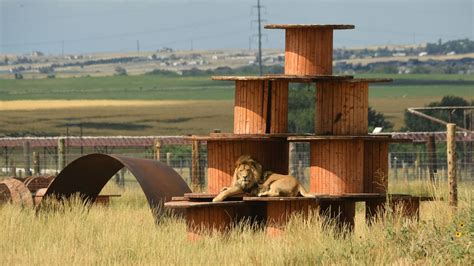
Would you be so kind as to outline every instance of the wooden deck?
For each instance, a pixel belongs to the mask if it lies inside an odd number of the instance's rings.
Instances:
[[[296,214],[306,217],[312,212],[316,212],[321,215],[335,220],[338,227],[352,230],[354,226],[355,208],[355,202],[366,202],[366,219],[369,224],[382,211],[388,207],[392,209],[400,209],[405,217],[418,219],[420,201],[434,199],[430,197],[420,197],[401,194],[367,193],[351,193],[340,195],[317,195],[313,198],[293,197],[255,197],[243,194],[234,196],[222,202],[211,202],[217,194],[211,193],[188,193],[181,197],[174,197],[171,202],[165,203],[165,208],[180,211],[184,211],[187,225],[187,231],[189,239],[199,239],[202,234],[214,231],[225,232],[241,221],[250,221],[255,224],[266,229],[268,235],[273,236],[281,234],[291,217]]]

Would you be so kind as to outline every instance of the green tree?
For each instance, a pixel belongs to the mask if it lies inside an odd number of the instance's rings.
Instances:
[[[115,69],[115,75],[118,76],[123,76],[127,75],[127,73],[126,69],[120,66],[116,66]]]
[[[291,86],[289,90],[288,109],[289,110],[288,117],[288,129],[290,133],[314,133],[315,124],[315,86],[307,84],[300,84],[295,86]]]
[[[368,129],[370,133],[375,127],[382,127],[384,131],[392,131],[394,126],[391,122],[386,120],[386,118],[383,114],[376,111],[376,110],[371,107],[369,107],[368,112],[368,123],[369,127]]]
[[[432,122],[425,118],[420,117],[405,111],[404,117],[405,127],[401,130],[408,131],[428,132],[433,131],[446,131],[446,126]],[[469,102],[464,99],[460,97],[454,96],[445,96],[438,102],[432,102],[425,106],[428,107],[456,106],[469,106]],[[449,121],[449,111],[445,110],[427,110],[422,112],[426,114],[445,121]],[[464,123],[464,116],[462,111],[457,111],[451,114],[451,122],[456,124],[462,127]]]

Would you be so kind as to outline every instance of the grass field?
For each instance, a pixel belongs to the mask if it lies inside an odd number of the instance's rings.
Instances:
[[[232,125],[232,102],[234,95],[232,82],[213,81],[208,77],[164,77],[149,75],[136,76],[89,77],[64,79],[16,80],[0,80],[0,125],[3,134],[24,133],[31,133],[51,135],[65,134],[66,128],[70,125],[71,134],[78,134],[78,128],[75,124],[83,123],[84,135],[115,135],[119,134],[132,135],[184,134],[189,133],[199,134],[211,132],[215,127],[230,132]],[[468,100],[474,100],[474,75],[360,75],[360,77],[387,77],[396,79],[393,84],[375,84],[370,87],[369,104],[378,111],[384,113],[388,119],[394,123],[396,128],[403,126],[403,113],[406,108],[423,106],[434,101],[439,101],[444,95],[453,95],[462,97]],[[50,102],[41,100],[58,100]],[[83,100],[95,100],[90,102]]]
[[[0,125],[4,134],[33,133],[41,135],[53,135],[64,134],[67,127],[70,135],[80,135],[79,124],[82,124],[84,135],[167,135],[206,134],[217,128],[225,132],[231,132],[233,124],[233,101],[226,100],[214,101],[205,100],[197,101],[91,101],[74,100],[70,101],[55,101],[50,102],[46,101],[36,101],[24,105],[25,110],[17,109],[23,102],[12,101],[5,104],[5,111],[1,108]]]
[[[94,207],[88,210],[75,201],[59,212],[38,212],[9,205],[0,206],[0,223],[2,230],[0,245],[0,258],[3,265],[89,265],[93,264],[176,265],[381,265],[472,265],[474,261],[472,239],[474,232],[472,187],[462,183],[459,190],[460,202],[457,212],[453,212],[444,201],[421,203],[421,221],[407,220],[388,215],[384,221],[378,221],[371,226],[365,224],[362,206],[357,207],[355,231],[343,237],[335,231],[331,223],[316,215],[307,221],[295,216],[282,236],[270,239],[262,230],[253,231],[245,226],[233,230],[227,234],[209,234],[201,240],[193,242],[186,240],[184,220],[170,217],[156,225],[142,193],[136,186],[121,190],[109,183],[105,190],[112,193],[122,193],[122,198],[113,199],[111,207]],[[439,196],[446,196],[446,191],[441,188],[435,193]],[[411,184],[422,188],[423,184]]]

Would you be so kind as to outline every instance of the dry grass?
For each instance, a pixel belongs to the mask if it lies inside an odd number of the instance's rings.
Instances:
[[[73,202],[60,212],[42,212],[37,215],[31,210],[23,210],[11,205],[0,206],[2,231],[0,245],[0,258],[3,265],[50,264],[58,265],[71,264],[139,264],[186,265],[190,264],[209,265],[277,265],[310,264],[337,265],[368,264],[372,265],[389,264],[403,265],[446,264],[473,265],[472,238],[473,229],[472,218],[472,195],[468,193],[473,186],[460,188],[460,206],[457,212],[452,212],[444,202],[428,202],[421,204],[421,222],[386,217],[385,222],[378,222],[370,227],[365,224],[362,211],[357,213],[355,233],[344,238],[335,233],[332,226],[317,216],[305,221],[296,216],[290,224],[285,234],[277,238],[268,238],[263,231],[253,231],[245,226],[236,229],[227,234],[212,234],[197,242],[186,241],[185,226],[183,220],[169,217],[156,225],[141,193],[136,187],[123,191],[123,197],[115,200],[110,208],[97,207],[87,210],[77,202]],[[107,190],[112,191],[117,189],[111,185]],[[456,238],[456,232],[461,232],[461,236]],[[465,227],[460,227],[459,223],[464,223]]]
[[[0,108],[1,112],[0,123],[3,134],[16,133],[26,133],[33,132],[44,135],[54,135],[65,134],[68,126],[70,135],[79,135],[79,124],[83,123],[83,134],[88,135],[168,135],[191,134],[207,134],[217,127],[225,131],[230,132],[232,128],[233,114],[233,101],[115,101],[107,100],[105,101],[31,101],[31,105],[21,105],[23,101],[3,102]],[[10,110],[16,108],[24,108],[21,110]],[[69,107],[62,108],[65,104]]]
[[[49,109],[91,108],[104,107],[123,107],[132,108],[150,106],[161,107],[159,106],[180,105],[191,105],[195,103],[195,101],[181,101],[177,100],[157,101],[133,100],[18,100],[14,101],[6,101],[0,102],[0,111],[10,111],[14,110],[19,111],[42,110]]]

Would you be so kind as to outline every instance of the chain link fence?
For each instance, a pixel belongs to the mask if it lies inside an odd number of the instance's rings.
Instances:
[[[388,163],[389,167],[389,180],[428,180],[432,179],[441,180],[447,179],[447,161],[445,152],[438,152],[434,154],[418,150],[401,152],[391,149],[389,153]],[[0,176],[11,176],[24,177],[36,174],[43,175],[55,175],[60,172],[60,160],[56,149],[44,148],[31,148],[30,153],[25,154],[21,147],[11,149],[6,153],[0,153]],[[171,149],[160,154],[160,161],[169,165],[191,185],[191,175],[192,163],[191,148],[188,149],[179,149],[175,152]],[[86,154],[98,152],[110,154],[118,154],[129,157],[157,159],[152,148],[130,148],[110,149],[104,148],[100,150],[88,148],[80,150],[76,148],[67,151],[65,160],[66,164]],[[289,166],[289,172],[296,177],[304,184],[308,185],[310,161],[309,144],[305,143],[296,143]],[[457,164],[457,176],[460,181],[473,180],[474,172],[473,151],[465,150],[458,153]],[[207,181],[207,159],[206,148],[201,148],[199,174]],[[124,171],[120,171],[114,179],[118,184],[125,185],[129,182],[136,182],[134,178]]]

